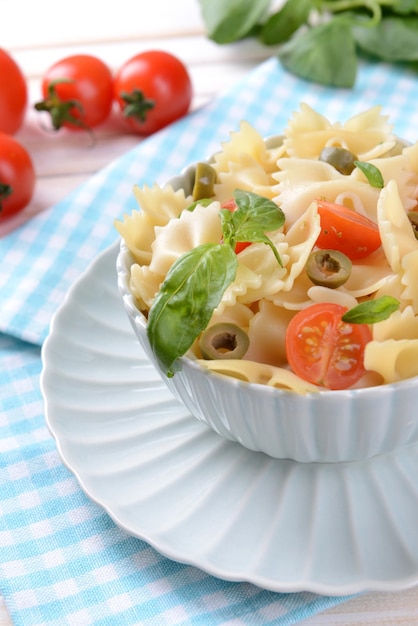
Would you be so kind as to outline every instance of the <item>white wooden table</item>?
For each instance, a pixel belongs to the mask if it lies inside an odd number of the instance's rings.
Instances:
[[[43,72],[54,62],[66,55],[78,52],[89,53],[99,56],[114,70],[124,61],[137,52],[157,48],[167,50],[182,59],[190,71],[195,93],[192,109],[202,106],[272,53],[251,40],[228,46],[217,46],[206,38],[197,0],[154,0],[150,3],[128,0],[118,0],[116,4],[95,0],[72,0],[69,10],[64,10],[51,0],[0,0],[0,45],[11,53],[28,78],[32,103],[40,99],[40,79]],[[32,154],[37,173],[37,186],[33,200],[25,213],[31,215],[44,210],[61,199],[95,172],[139,142],[140,138],[123,130],[114,117],[96,133],[96,143],[89,147],[89,138],[81,133],[62,132],[54,134],[48,133],[40,127],[39,117],[30,109],[24,126],[16,136]],[[400,592],[392,593],[366,593],[308,620],[301,622],[304,626],[393,625],[411,626],[418,623],[418,587]],[[0,595],[0,626],[10,625],[8,614]],[[0,236],[13,228],[21,221],[21,216],[0,229]]]

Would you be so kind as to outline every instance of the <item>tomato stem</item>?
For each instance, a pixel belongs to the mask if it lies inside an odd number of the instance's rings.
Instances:
[[[58,130],[66,123],[70,123],[86,130],[93,137],[92,129],[85,123],[81,117],[75,116],[72,112],[73,108],[77,110],[82,117],[84,113],[83,105],[76,99],[62,100],[59,96],[56,90],[56,85],[63,83],[71,83],[75,81],[68,79],[57,79],[49,83],[48,88],[48,95],[45,100],[35,103],[34,108],[38,111],[45,111],[49,113],[51,117],[52,125],[54,130]]]
[[[127,104],[123,109],[123,115],[126,117],[133,117],[141,122],[145,122],[147,117],[147,112],[155,107],[155,101],[147,98],[140,89],[132,89],[134,90],[130,93],[124,91],[120,93],[120,98]]]
[[[3,209],[2,202],[4,200],[12,194],[13,190],[11,186],[7,184],[3,183],[0,182],[0,211]]]

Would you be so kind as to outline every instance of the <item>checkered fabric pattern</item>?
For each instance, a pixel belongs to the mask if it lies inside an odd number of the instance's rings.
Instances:
[[[0,587],[15,626],[83,626],[92,625],[115,626],[227,625],[234,626],[262,624],[291,625],[346,599],[341,597],[330,598],[308,593],[280,594],[263,590],[249,583],[236,583],[219,580],[192,566],[176,563],[164,557],[143,541],[129,535],[117,526],[100,507],[85,496],[74,477],[62,463],[45,423],[39,384],[41,365],[39,347],[0,334],[0,554]]]
[[[130,537],[113,523],[106,513],[84,495],[73,475],[63,465],[45,423],[39,381],[41,367],[40,348],[48,332],[51,318],[61,303],[70,285],[80,276],[98,253],[118,238],[112,220],[136,208],[131,188],[136,184],[162,182],[190,163],[216,151],[243,118],[251,122],[264,137],[281,131],[303,100],[331,120],[343,120],[375,104],[381,104],[399,136],[414,141],[418,124],[418,80],[408,69],[377,64],[363,64],[354,90],[335,90],[301,81],[283,71],[275,58],[262,64],[216,101],[145,141],[93,177],[63,201],[0,240],[1,273],[0,280],[0,588],[16,626],[46,625],[163,625],[180,624],[210,626],[220,624],[234,626],[256,624],[291,625],[346,599],[305,593],[283,594],[262,590],[250,584],[221,581],[196,568],[171,561],[137,538]]]
[[[337,90],[307,83],[283,72],[276,59],[270,59],[262,64],[222,97],[208,106],[148,139],[104,169],[61,202],[0,241],[0,256],[2,263],[0,282],[0,330],[37,344],[41,343],[47,334],[51,317],[62,301],[68,287],[84,270],[96,254],[118,237],[112,220],[137,207],[132,192],[134,184],[164,182],[188,164],[219,150],[220,143],[227,140],[232,129],[237,131],[240,120],[247,119],[264,136],[282,132],[291,114],[305,101],[332,121],[342,121],[376,104],[382,104],[398,135],[414,141],[418,122],[418,110],[415,104],[418,87],[414,74],[378,64],[363,66],[355,90]]]

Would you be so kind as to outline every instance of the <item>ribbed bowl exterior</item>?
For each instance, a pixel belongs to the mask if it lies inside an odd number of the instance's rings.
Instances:
[[[389,452],[418,440],[418,378],[390,385],[357,390],[323,391],[302,396],[293,392],[245,382],[209,371],[190,358],[182,357],[182,369],[169,379],[160,370],[160,375],[176,398],[180,400],[196,418],[204,422],[220,435],[241,444],[248,449],[262,452],[274,458],[290,459],[300,462],[340,462],[361,460]],[[133,259],[123,240],[117,260],[118,288],[131,324],[140,343],[155,367],[159,369],[147,339],[146,318],[138,309],[129,288],[130,269]]]

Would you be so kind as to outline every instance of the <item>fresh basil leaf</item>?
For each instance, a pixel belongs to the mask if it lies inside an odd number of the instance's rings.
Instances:
[[[358,161],[354,161],[355,166],[363,172],[367,179],[370,185],[375,188],[380,188],[380,189],[384,187],[384,180],[382,175],[379,169],[373,164],[368,162]]]
[[[201,245],[182,255],[171,267],[157,295],[149,312],[147,327],[147,333],[153,353],[164,371],[171,377],[180,368],[177,359],[189,349],[200,332],[206,328],[214,310],[219,303],[225,290],[235,278],[238,262],[235,253],[229,245],[208,243]]]
[[[312,6],[312,0],[287,0],[280,10],[270,16],[263,26],[259,35],[259,39],[266,45],[273,45],[286,42],[298,28],[307,22]]]
[[[233,247],[236,242],[262,242],[269,246],[272,250],[279,264],[282,266],[282,262],[276,248],[273,243],[265,234],[265,232],[277,230],[283,226],[285,219],[284,213],[277,204],[266,198],[252,192],[238,189],[234,191],[234,196],[238,209],[233,212],[226,210],[221,210],[221,217],[224,241]]]
[[[252,243],[257,242],[266,244],[270,247],[277,261],[282,268],[283,264],[280,256],[274,244],[264,232],[260,230],[249,227],[247,229],[243,229],[240,231],[240,235],[235,238],[235,242],[250,242]]]
[[[190,212],[193,212],[198,205],[204,206],[205,207],[210,205],[214,200],[214,198],[203,198],[201,199],[196,201],[184,209]],[[180,212],[179,216],[179,218],[181,214]]]
[[[220,215],[222,226],[223,237],[223,241],[227,244],[233,247],[234,243],[233,243],[235,231],[235,228],[233,216],[234,212],[232,212],[227,209],[220,209]]]
[[[399,16],[389,16],[383,18],[374,28],[367,28],[356,25],[353,29],[353,35],[358,46],[365,52],[384,60],[392,62],[397,61],[418,61],[418,17],[410,16],[401,17]]]
[[[326,23],[317,25],[292,37],[280,50],[278,56],[281,63],[288,71],[302,78],[321,84],[343,88],[351,88],[355,82],[357,67],[357,61],[355,45],[350,26],[342,21],[338,21],[334,19]]]
[[[393,12],[399,14],[418,13],[418,0],[396,0],[396,2],[392,4],[391,9]]]
[[[391,296],[382,296],[374,300],[365,301],[359,304],[348,311],[341,317],[344,322],[362,324],[371,324],[388,319],[393,312],[399,309],[400,303],[397,299]]]
[[[234,192],[234,196],[238,209],[231,213],[232,219],[235,229],[235,237],[237,241],[240,234],[240,230],[246,228],[251,225],[264,232],[276,230],[283,226],[285,219],[285,215],[279,206],[271,200],[252,192],[236,189]]]
[[[202,15],[207,31],[208,37],[217,43],[222,44],[229,43],[241,39],[247,35],[265,16],[270,4],[270,0],[199,0]]]

